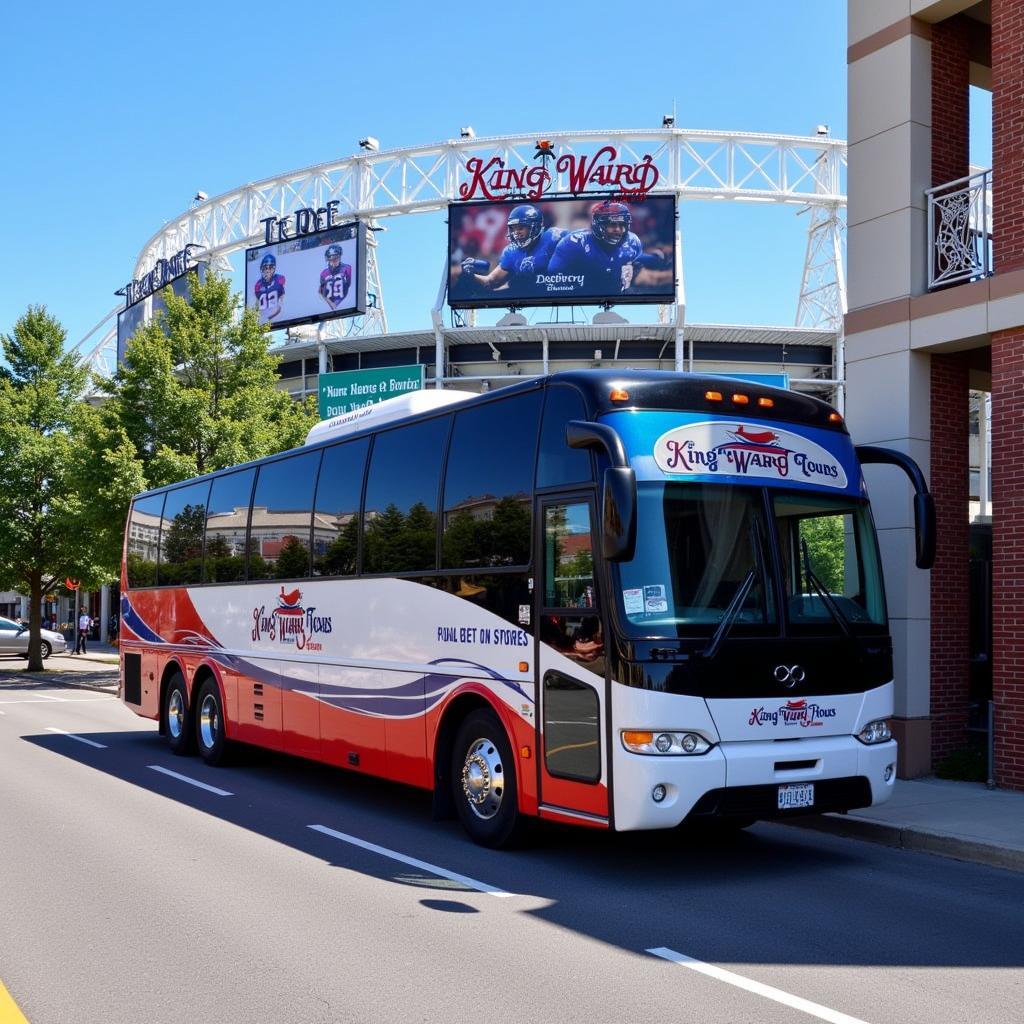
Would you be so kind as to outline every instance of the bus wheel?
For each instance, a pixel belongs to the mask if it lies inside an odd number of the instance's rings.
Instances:
[[[194,737],[184,678],[177,672],[170,680],[167,687],[164,704],[164,722],[169,745],[173,753],[180,755],[188,755],[193,752]]]
[[[511,845],[521,836],[525,822],[519,811],[515,767],[510,746],[501,723],[492,711],[481,709],[471,713],[462,724],[458,732],[453,751],[451,776],[454,800],[460,820],[473,840],[481,845],[494,848]]]
[[[225,762],[228,748],[225,732],[225,725],[221,698],[218,686],[214,679],[207,679],[203,684],[196,699],[195,734],[196,744],[200,755],[206,763],[216,766]]]

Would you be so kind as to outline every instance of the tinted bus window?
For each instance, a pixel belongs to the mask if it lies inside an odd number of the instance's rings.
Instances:
[[[541,396],[539,391],[460,412],[456,415],[447,467],[444,498],[443,568],[460,568],[520,565],[529,563],[532,487]]]
[[[162,517],[158,579],[160,585],[196,584],[200,582],[202,573],[203,540],[210,481],[205,481],[193,485],[168,491]]]
[[[436,516],[440,473],[451,417],[443,417],[378,434],[374,442],[367,486],[364,515],[364,573],[402,573],[436,568]]]
[[[313,521],[313,572],[315,576],[348,576],[357,573],[359,514],[365,467],[370,439],[363,438],[325,449],[317,487]]]
[[[246,533],[255,469],[251,469],[218,477],[213,480],[207,513],[204,567],[204,581],[209,582],[237,581],[245,579]]]
[[[129,520],[127,544],[127,574],[129,587],[146,587],[156,585],[156,580],[160,526],[165,494],[138,499],[133,503]]]
[[[248,576],[249,580],[305,578],[310,574],[310,532],[314,491],[321,455],[320,451],[313,451],[265,464],[259,468],[250,519]]]
[[[541,435],[536,484],[538,488],[560,485],[568,485],[588,482],[592,480],[591,456],[586,449],[570,449],[565,438],[566,424],[572,420],[587,419],[582,396],[574,389],[563,386],[554,386],[547,389]]]

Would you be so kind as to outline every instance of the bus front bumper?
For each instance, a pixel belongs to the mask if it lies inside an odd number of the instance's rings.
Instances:
[[[890,798],[895,780],[896,743],[891,741],[869,746],[848,735],[784,742],[770,740],[722,742],[700,757],[636,755],[620,747],[614,753],[615,825],[617,830],[672,828],[686,820],[729,819],[783,819],[804,814],[843,811],[882,803]],[[814,793],[810,806],[780,810],[780,787],[805,786],[812,783],[813,792],[803,788],[800,794]]]

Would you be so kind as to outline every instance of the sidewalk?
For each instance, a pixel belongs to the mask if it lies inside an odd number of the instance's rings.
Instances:
[[[90,642],[86,655],[55,654],[44,661],[44,671],[40,673],[26,673],[27,659],[23,656],[0,656],[0,686],[7,684],[68,685],[81,688],[116,694],[118,685],[119,663],[117,648],[104,643]]]
[[[984,784],[926,778],[914,780],[897,780],[891,800],[877,807],[855,810],[846,815],[828,814],[792,820],[789,824],[906,849],[912,849],[1017,871],[1024,871],[1024,793],[1004,790],[988,790]]]

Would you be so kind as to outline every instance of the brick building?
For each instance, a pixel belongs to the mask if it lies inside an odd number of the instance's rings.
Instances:
[[[876,467],[867,469],[886,564],[897,671],[896,734],[901,743],[901,775],[921,775],[969,740],[969,726],[989,694],[995,705],[996,782],[1024,790],[1024,299],[1024,0],[852,0],[848,5],[849,156],[847,369],[849,426],[859,442],[888,444],[910,452],[927,471],[936,498],[939,530],[936,566],[930,574],[914,573],[912,516],[907,495]],[[991,642],[973,635],[970,609],[988,605],[971,575],[969,391],[991,395]],[[970,167],[969,89],[972,85],[992,92],[992,168]],[[981,439],[988,427],[981,402]]]

